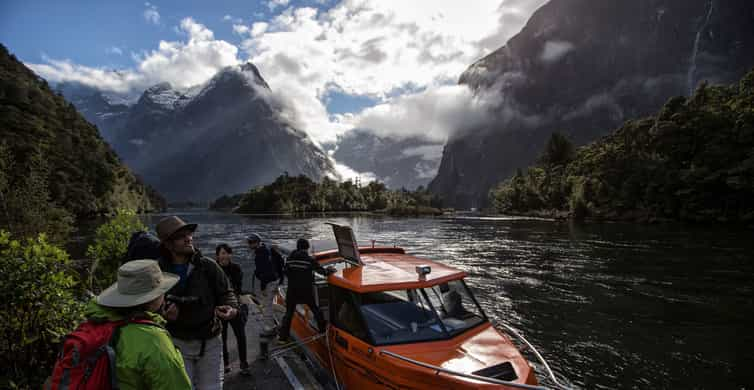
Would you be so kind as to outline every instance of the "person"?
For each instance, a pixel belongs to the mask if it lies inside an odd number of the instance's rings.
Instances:
[[[197,224],[188,224],[176,216],[170,216],[159,221],[156,227],[156,231],[161,243],[161,256],[158,261],[161,269],[178,275],[180,279],[176,285],[168,291],[167,300],[171,301],[166,309],[167,328],[173,337],[173,341],[182,353],[188,375],[195,390],[220,390],[223,386],[222,342],[220,336],[222,326],[220,320],[230,320],[237,315],[238,302],[225,274],[216,262],[204,256],[193,246],[193,234],[197,227]]]
[[[178,282],[178,276],[162,272],[155,260],[138,259],[127,263],[118,268],[117,281],[88,303],[85,309],[87,321],[74,333],[97,329],[101,333],[110,323],[110,339],[115,351],[115,369],[115,377],[120,390],[141,389],[191,389],[191,383],[185,369],[183,358],[173,343],[168,332],[164,327],[166,321],[160,314],[164,305],[165,292]],[[73,385],[73,372],[61,372],[74,369],[66,363],[57,363],[53,374],[51,388],[66,388]],[[111,373],[107,378],[99,378],[98,383],[109,383],[112,379]],[[83,335],[77,340],[96,339],[94,335]],[[97,350],[79,345],[74,350]],[[76,355],[74,361],[89,360]],[[61,371],[59,378],[56,371]],[[87,378],[94,382],[94,377]],[[93,371],[86,370],[89,375]]]
[[[325,269],[313,258],[308,253],[310,246],[309,242],[302,238],[297,241],[296,250],[291,253],[287,260],[285,269],[288,280],[288,287],[285,300],[286,304],[286,312],[279,331],[279,343],[285,343],[289,342],[289,335],[291,322],[298,304],[306,304],[315,317],[319,331],[324,333],[326,325],[325,319],[314,298],[313,290],[314,286],[314,279],[313,272],[317,272],[325,276],[335,272],[334,268]]]
[[[251,375],[247,358],[247,352],[245,328],[245,320],[244,316],[248,316],[248,311],[244,314],[244,310],[248,309],[245,304],[240,305],[241,313],[231,320],[222,320],[222,329],[223,359],[226,373],[230,372],[229,357],[227,344],[228,326],[230,324],[236,338],[241,370],[241,374],[246,376]],[[222,243],[216,246],[216,260],[228,278],[237,297],[240,298],[242,294],[242,290],[243,272],[239,264],[232,262],[232,249],[227,243]]]
[[[273,299],[278,287],[278,281],[282,279],[283,275],[282,265],[278,262],[274,262],[272,256],[270,249],[262,242],[262,238],[258,233],[253,233],[246,237],[255,266],[254,277],[260,281],[260,302],[262,307],[263,335],[267,335],[274,334],[275,328],[272,306]]]

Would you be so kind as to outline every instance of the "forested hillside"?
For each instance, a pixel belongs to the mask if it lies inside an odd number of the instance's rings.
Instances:
[[[560,135],[553,136],[538,164],[502,183],[489,193],[495,210],[504,213],[570,214],[575,217],[639,220],[660,220],[665,219],[691,221],[754,222],[754,97],[754,70],[737,84],[729,87],[701,85],[690,98],[678,97],[669,100],[656,116],[628,122],[613,133],[573,153],[571,144]]]
[[[146,211],[164,207],[161,197],[142,183],[123,165],[110,147],[100,136],[96,127],[87,122],[70,103],[50,89],[46,82],[37,76],[0,45],[0,204],[0,228],[24,235],[50,230],[53,235],[69,230],[73,219],[111,213],[122,208]]]

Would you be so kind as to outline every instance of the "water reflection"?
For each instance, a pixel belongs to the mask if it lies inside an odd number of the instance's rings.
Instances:
[[[750,329],[754,328],[754,273],[752,232],[742,229],[692,228],[614,224],[580,226],[562,222],[508,218],[471,218],[401,219],[354,216],[340,216],[304,219],[251,217],[201,211],[179,213],[183,219],[201,224],[194,239],[202,251],[213,256],[215,244],[226,242],[234,247],[236,259],[248,270],[245,236],[254,230],[273,242],[298,238],[331,239],[331,231],[324,221],[350,225],[360,239],[402,246],[411,253],[441,261],[469,272],[469,281],[486,313],[496,321],[504,321],[525,335],[546,356],[555,370],[583,388],[743,388],[754,384],[754,338]],[[161,215],[145,217],[149,226],[154,226]]]

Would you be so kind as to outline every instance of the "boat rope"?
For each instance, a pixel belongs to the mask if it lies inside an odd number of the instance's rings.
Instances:
[[[570,387],[563,384],[558,380],[549,365],[544,358],[528,340],[521,335],[514,329],[510,326],[501,322],[499,325],[503,326],[506,330],[525,343],[530,350],[534,353],[537,358],[544,367],[547,373],[550,378],[558,388],[563,389],[570,389]]]
[[[337,390],[341,390],[339,385],[337,376],[332,355],[331,345],[329,337],[329,332],[325,332],[326,342],[326,344],[330,361],[332,373],[333,373],[333,381],[335,382],[336,388]]]
[[[270,357],[274,358],[289,351],[293,350],[312,342],[323,337],[327,337],[325,333],[321,333],[297,341],[285,344],[282,346],[271,350]]]

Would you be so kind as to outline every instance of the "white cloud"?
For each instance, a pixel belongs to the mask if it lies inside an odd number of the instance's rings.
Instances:
[[[164,80],[182,88],[205,81],[221,68],[239,62],[239,48],[258,67],[279,101],[284,102],[296,124],[320,143],[334,141],[337,136],[357,125],[369,125],[382,134],[427,134],[434,140],[445,139],[455,126],[466,126],[474,115],[485,118],[483,99],[474,100],[470,93],[454,86],[460,74],[473,62],[502,44],[522,27],[535,7],[540,7],[544,0],[476,0],[473,6],[456,0],[416,1],[392,0],[343,0],[324,12],[314,8],[290,6],[288,0],[273,0],[266,4],[276,9],[288,7],[271,19],[246,25],[230,14],[223,17],[224,21],[233,23],[233,31],[243,37],[238,47],[222,40],[216,40],[212,31],[188,17],[175,29],[186,36],[185,41],[161,41],[156,49],[133,55],[136,67],[116,72],[74,64],[70,61],[48,59],[42,64],[28,64],[49,81],[72,80],[115,91],[137,91]],[[325,106],[325,98],[330,91],[375,98],[382,103],[363,112],[330,116]],[[156,6],[146,2],[147,11],[158,11]],[[457,118],[467,118],[467,122],[459,122]],[[391,118],[392,114],[406,122]]]
[[[337,177],[333,177],[334,179],[343,180],[349,180],[356,181],[357,178],[362,184],[366,184],[378,180],[375,174],[371,172],[358,172],[343,164],[333,161],[335,170]]]
[[[148,22],[157,25],[160,23],[160,15],[158,11],[156,6],[146,1],[145,6],[148,8],[144,10],[143,15],[144,19]]]
[[[224,67],[238,64],[238,47],[222,40],[215,40],[212,31],[190,18],[184,18],[180,24],[179,31],[189,39],[185,42],[177,41],[160,41],[157,50],[132,55],[137,62],[136,68],[116,71],[79,65],[67,60],[58,60],[46,58],[44,64],[26,64],[39,75],[52,82],[75,81],[108,91],[123,93],[137,93],[154,84],[166,81],[177,87],[183,88],[203,83]]]
[[[522,27],[534,8],[540,6],[544,0],[478,0],[473,7],[456,1],[344,0],[326,12],[306,7],[288,8],[271,20],[252,24],[241,46],[273,88],[289,95],[289,99],[298,109],[308,111],[302,116],[303,128],[319,142],[333,142],[337,135],[349,129],[345,116],[330,117],[323,105],[328,91],[335,90],[345,94],[369,96],[387,103],[390,96],[399,95],[404,91],[428,90],[456,83],[461,72],[477,59],[491,51],[493,42],[504,42]],[[430,120],[414,127],[436,128],[438,124]],[[448,131],[444,126],[436,132],[444,137]],[[442,91],[431,96],[438,97],[444,95]],[[500,27],[501,21],[506,23],[505,30]]]
[[[443,144],[433,144],[431,145],[424,145],[416,147],[406,149],[401,152],[402,155],[407,157],[416,156],[422,157],[422,159],[429,161],[438,161],[442,156],[443,148]]]
[[[572,43],[565,41],[547,41],[545,44],[539,57],[543,62],[548,63],[552,63],[557,61],[569,52],[574,49],[574,45]]]
[[[272,0],[268,1],[267,6],[271,12],[274,12],[276,8],[280,7],[284,7],[288,5],[289,4],[289,0]]]
[[[233,24],[232,28],[233,28],[234,33],[241,35],[246,34],[248,33],[250,29],[246,26],[241,24]]]
[[[368,108],[356,115],[341,118],[343,122],[351,124],[355,128],[370,129],[379,135],[397,138],[415,136],[422,137],[429,140],[441,142],[446,140],[452,134],[460,130],[473,128],[482,124],[491,118],[490,109],[497,99],[490,96],[474,96],[468,87],[461,85],[450,85],[432,88],[422,92],[402,96],[385,103]],[[421,150],[426,156],[427,149]]]
[[[109,54],[123,55],[123,50],[120,48],[116,46],[111,46],[113,47],[106,48],[105,51],[108,55]]]

